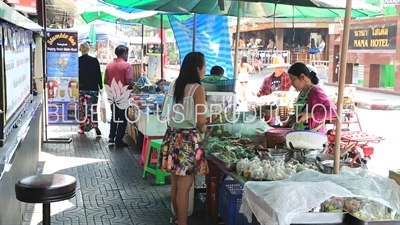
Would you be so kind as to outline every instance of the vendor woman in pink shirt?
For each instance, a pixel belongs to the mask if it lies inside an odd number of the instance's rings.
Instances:
[[[326,134],[325,121],[331,119],[336,116],[336,107],[323,91],[318,85],[319,79],[317,75],[314,71],[310,71],[306,65],[302,63],[295,63],[289,68],[288,73],[292,82],[292,86],[300,93],[294,106],[295,112],[295,119],[297,116],[297,121],[293,127],[296,130],[311,130]]]

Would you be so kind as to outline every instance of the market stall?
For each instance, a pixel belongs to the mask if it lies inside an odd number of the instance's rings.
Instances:
[[[263,195],[270,185],[281,182],[311,171],[319,174],[328,175],[333,174],[335,141],[334,133],[336,121],[329,121],[333,126],[328,135],[310,131],[294,131],[288,126],[282,126],[292,116],[294,92],[277,92],[270,95],[259,98],[249,103],[249,112],[236,112],[237,123],[216,128],[211,127],[204,141],[210,169],[210,173],[206,176],[207,196],[207,221],[211,224],[218,224],[220,218],[227,224],[247,224],[247,220],[252,221],[256,224],[288,224],[293,223],[298,224],[345,223],[344,219],[355,220],[359,217],[371,219],[364,211],[348,216],[343,211],[332,213],[330,203],[337,197],[343,196],[347,186],[338,188],[339,193],[328,197],[317,204],[323,205],[324,209],[314,206],[302,211],[298,209],[285,209],[288,214],[293,212],[300,213],[287,218],[283,217],[279,219],[274,211],[265,211],[265,206],[263,201],[256,203],[254,199],[263,199]],[[341,140],[340,167],[364,171],[367,157],[374,152],[368,142],[380,142],[383,138],[371,135],[364,135],[360,126],[355,132],[350,125],[359,124],[358,117],[344,115],[342,124],[349,125],[349,131],[341,133]],[[268,122],[263,118],[280,117],[286,121],[279,121],[278,125],[270,126]],[[252,198],[244,205],[246,187],[254,181],[258,181],[249,188]],[[352,103],[354,89],[347,89],[348,102]],[[213,79],[205,77],[205,89],[210,88],[209,82]],[[300,188],[313,187],[297,183]],[[267,187],[259,193],[257,187]],[[286,108],[286,114],[281,113],[282,107]],[[345,113],[355,113],[352,108]],[[246,207],[247,213],[238,209]],[[285,221],[287,222],[278,223],[274,220]],[[253,215],[257,210],[262,212]],[[335,94],[331,100],[335,101]],[[295,182],[308,182],[306,180]]]
[[[211,137],[205,145],[209,156],[210,173],[206,176],[207,194],[207,210],[206,215],[208,224],[219,224],[219,216],[227,225],[234,224],[364,224],[372,222],[382,224],[400,224],[400,215],[396,213],[399,209],[399,199],[400,187],[392,180],[372,174],[358,166],[349,167],[350,162],[341,160],[342,169],[339,175],[332,175],[333,169],[333,155],[323,154],[324,149],[301,152],[288,149],[264,149],[250,139],[244,138],[231,138]],[[302,134],[297,132],[290,132],[285,136],[291,139]],[[291,145],[303,147],[301,141],[294,141]],[[326,139],[321,138],[321,143]]]
[[[100,29],[96,29],[96,46],[95,53],[100,63],[107,63],[111,61],[115,58],[114,49],[119,45],[123,45],[127,46],[129,43],[129,38],[121,32],[113,33],[108,30]],[[89,30],[78,30],[78,43],[86,42],[90,42],[89,34]]]

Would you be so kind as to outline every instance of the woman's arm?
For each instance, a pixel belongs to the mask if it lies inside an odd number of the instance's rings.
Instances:
[[[205,127],[206,121],[206,112],[207,108],[206,105],[206,101],[205,96],[206,96],[204,88],[202,86],[198,86],[195,91],[193,96],[195,104],[195,113],[197,118],[196,122],[197,124],[197,128],[201,134],[206,132],[206,125]]]
[[[312,115],[313,120],[318,123],[322,123],[323,122],[327,119],[331,119],[336,116],[336,107],[321,88],[317,86],[315,86],[311,91],[308,98],[308,105],[309,109],[308,110]]]

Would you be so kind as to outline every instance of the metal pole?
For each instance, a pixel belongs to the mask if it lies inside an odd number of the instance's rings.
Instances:
[[[234,78],[237,79],[237,75],[238,67],[237,69],[238,63],[238,48],[239,44],[240,28],[240,24],[241,14],[242,8],[241,10],[242,4],[242,3],[240,0],[238,3],[237,1],[238,7],[237,21],[236,30],[235,44],[234,57]]]
[[[196,50],[196,35],[197,29],[196,31],[197,23],[197,14],[194,14],[193,19],[193,31],[192,46],[192,52],[195,52]]]
[[[139,75],[144,75],[141,73],[144,73],[144,63],[143,65],[144,57],[144,25],[142,24],[141,28],[141,32],[142,36],[141,41],[142,42],[141,45],[141,72],[140,72],[141,74]]]
[[[164,43],[164,25],[163,20],[164,15],[162,14],[161,13],[160,29],[161,33],[160,35],[161,39],[160,37],[161,45],[161,77],[163,80],[164,76],[164,47],[165,47],[163,43]]]
[[[337,105],[337,115],[336,122],[335,141],[334,164],[334,173],[338,175],[340,168],[340,152],[341,136],[342,122],[343,100],[344,96],[345,80],[347,65],[347,54],[349,39],[350,26],[351,12],[352,4],[352,0],[347,0],[345,13],[343,35],[341,39],[342,45],[341,44],[340,63],[340,68],[339,75],[340,73],[339,82],[338,96]]]

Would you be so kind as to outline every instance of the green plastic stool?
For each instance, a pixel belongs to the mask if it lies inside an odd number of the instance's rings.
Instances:
[[[158,157],[159,157],[161,153],[162,139],[159,139],[155,140],[151,140],[149,146],[147,153],[144,169],[142,177],[144,178],[146,177],[146,173],[150,173],[154,175],[155,175],[155,183],[161,185],[165,183],[165,177],[170,176],[170,173],[166,172],[164,172],[158,168],[158,163],[151,163],[152,148],[153,148],[157,149],[157,153]]]

